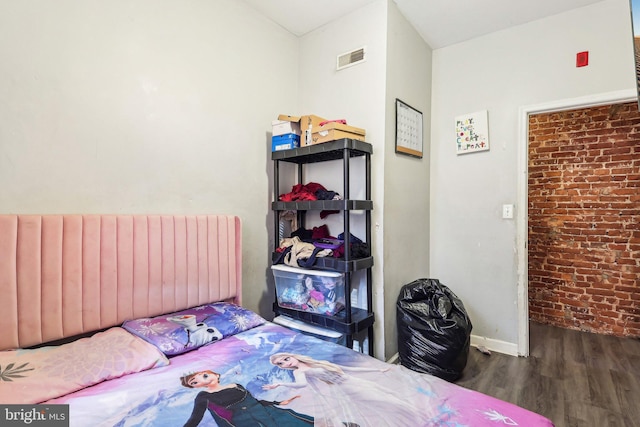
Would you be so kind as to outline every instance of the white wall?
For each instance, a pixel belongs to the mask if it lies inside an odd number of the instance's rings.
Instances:
[[[299,114],[314,114],[330,119],[345,118],[350,125],[366,129],[366,141],[373,145],[372,166],[372,195],[374,206],[372,213],[372,224],[382,224],[384,189],[385,107],[386,43],[386,0],[380,0],[301,37],[300,68]],[[375,328],[375,355],[384,355],[384,341],[378,338],[383,336],[383,264],[382,259],[383,237],[381,230],[374,229],[372,233],[374,300],[374,310],[376,314]],[[330,189],[341,188],[342,169],[337,161],[316,173],[310,167],[306,181],[316,181]],[[336,56],[341,54],[366,45],[366,62],[340,71],[336,71]],[[351,198],[364,197],[363,181],[357,177],[363,177],[363,163],[360,158],[354,162]],[[353,235],[364,238],[363,218],[353,218]],[[330,230],[334,236],[342,232],[342,226],[336,223],[329,223]],[[360,292],[358,305],[362,306],[364,292]]]
[[[375,355],[380,358],[388,358],[397,350],[395,301],[401,286],[416,278],[428,276],[429,186],[429,146],[431,50],[399,12],[394,2],[380,0],[329,24],[301,38],[300,71],[300,114],[313,113],[330,119],[345,118],[352,125],[365,128],[367,141],[373,145],[372,166],[372,197],[375,205],[372,214],[372,246],[374,258],[373,279],[375,322],[374,329]],[[421,160],[395,154],[395,97],[403,100],[424,113],[425,143],[425,157]],[[341,188],[341,162],[337,161],[332,165],[323,165],[321,169],[308,168],[306,180],[318,182],[332,189]],[[341,71],[335,71],[335,56],[366,45],[366,62]],[[352,169],[351,199],[364,196],[362,162]],[[334,235],[342,231],[341,218],[330,218],[313,224],[327,223]],[[353,223],[355,236],[364,237],[364,219],[355,214]],[[366,296],[364,286],[359,286],[358,306],[363,307]]]
[[[269,216],[271,162],[269,158],[271,121],[281,112],[296,109],[298,84],[298,40],[242,3],[231,0],[181,2],[148,0],[134,1],[32,0],[0,3],[0,210],[4,213],[228,213],[240,215],[244,229],[244,304],[269,316],[274,292],[267,288],[269,253],[268,232],[273,224]]]
[[[385,355],[385,335],[395,347],[395,333],[388,332],[395,313],[385,313],[383,258],[385,156],[394,142],[389,140],[389,108],[393,109],[393,100],[387,99],[387,0],[381,0],[317,30],[299,40],[242,3],[228,0],[190,2],[183,4],[167,1],[57,1],[33,0],[22,2],[0,2],[0,156],[0,213],[232,213],[241,216],[244,228],[244,305],[272,318],[273,284],[270,269],[273,217],[269,208],[273,192],[270,153],[270,123],[280,113],[301,114],[312,113],[331,118],[345,118],[353,125],[365,128],[374,152],[372,159],[373,223],[379,225],[373,231],[376,354]],[[427,81],[416,79],[425,65],[421,56],[420,65],[407,75],[392,66],[389,73],[417,80],[418,90],[414,95],[411,85],[402,84],[394,91],[423,111],[428,124]],[[366,45],[367,62],[339,72],[335,71],[335,55]],[[363,162],[356,158],[352,173],[352,198],[363,198]],[[395,11],[391,22],[401,35],[415,42],[415,34]],[[402,158],[393,176],[402,180],[403,165],[407,162],[422,172],[428,162]],[[387,224],[393,230],[415,230],[410,222],[390,220]],[[355,214],[354,234],[364,237],[363,214]],[[392,54],[403,61],[417,52],[410,45]],[[309,178],[334,186],[324,173]],[[342,175],[339,165],[333,164],[334,178]],[[360,286],[359,305],[363,306],[365,291]],[[398,277],[393,284],[404,283],[405,277]],[[426,207],[427,194],[419,204]]]
[[[518,337],[517,312],[517,250],[525,250],[516,246],[516,221],[501,219],[501,205],[517,201],[518,110],[521,106],[635,88],[632,40],[628,0],[607,0],[600,3],[438,50],[433,53],[431,212],[431,273],[454,291],[463,301],[472,319],[474,335],[489,338],[505,348],[515,349]],[[490,151],[457,156],[455,148],[454,116],[487,109],[489,116]],[[590,66],[575,68],[576,53],[589,50]]]
[[[385,359],[390,358],[397,350],[396,302],[402,286],[416,279],[429,277],[429,178],[431,157],[430,152],[431,91],[431,49],[401,14],[394,2],[389,2],[386,92],[386,131],[384,153],[384,213],[383,217],[384,249],[384,285]],[[396,97],[423,113],[423,159],[395,153],[396,112],[395,107]]]
[[[430,158],[419,161],[391,154],[389,110],[396,96],[428,114],[428,86],[412,73],[428,66],[428,53],[419,43],[402,48],[399,40],[416,38],[386,0],[381,0],[298,39],[243,4],[232,0],[177,2],[144,0],[136,1],[32,0],[0,4],[0,213],[235,213],[244,220],[244,304],[269,318],[274,289],[269,288],[272,216],[269,207],[271,199],[270,122],[280,113],[311,113],[342,119],[367,130],[367,139],[373,146],[373,238],[377,355],[389,355],[391,330],[390,305],[395,299],[385,282],[397,285],[424,272],[451,287],[464,300],[474,323],[474,334],[513,344],[517,341],[516,272],[516,222],[499,219],[501,205],[518,199],[516,180],[518,109],[524,105],[634,88],[631,38],[627,0],[611,0],[433,52]],[[431,237],[429,245],[420,244],[418,252],[429,251],[427,268],[420,265],[422,253],[396,263],[393,235],[403,236],[421,222],[402,209],[407,196],[388,195],[423,173],[431,162],[430,225],[420,225]],[[492,150],[456,157],[452,121],[456,115],[488,109]],[[338,72],[334,68],[336,54],[367,45],[367,63]],[[388,61],[403,61],[417,52],[419,68],[406,74]],[[590,66],[574,68],[576,52],[590,50]],[[415,88],[401,79],[417,79]]]

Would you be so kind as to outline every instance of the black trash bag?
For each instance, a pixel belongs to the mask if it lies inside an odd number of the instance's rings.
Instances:
[[[451,382],[457,380],[466,366],[470,343],[472,324],[462,302],[451,290],[436,279],[426,279],[422,278],[402,286],[397,302],[397,317],[399,357],[402,365],[412,370],[433,375]]]

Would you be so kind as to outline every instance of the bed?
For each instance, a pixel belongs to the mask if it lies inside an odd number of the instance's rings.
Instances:
[[[277,325],[242,307],[242,235],[240,218],[228,215],[174,216],[128,215],[0,215],[0,289],[4,313],[0,318],[0,404],[14,404],[12,416],[38,416],[63,410],[63,421],[72,426],[376,426],[554,426],[550,420],[512,404],[461,387],[427,374],[422,374]],[[39,413],[27,411],[36,404]]]

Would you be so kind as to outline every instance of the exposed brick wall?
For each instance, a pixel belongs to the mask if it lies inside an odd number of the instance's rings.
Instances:
[[[529,315],[531,320],[567,328],[586,330],[597,333],[640,337],[640,116],[637,103],[626,103],[575,110],[534,115],[529,120],[528,212],[529,216]]]

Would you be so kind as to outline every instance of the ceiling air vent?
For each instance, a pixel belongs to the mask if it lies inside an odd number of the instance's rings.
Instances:
[[[365,47],[363,47],[358,49],[338,55],[337,60],[337,70],[339,70],[361,63],[365,61]]]

